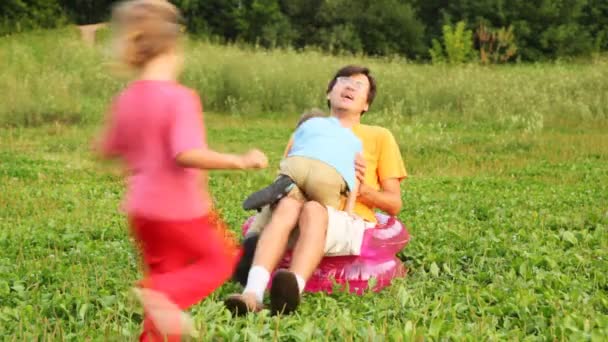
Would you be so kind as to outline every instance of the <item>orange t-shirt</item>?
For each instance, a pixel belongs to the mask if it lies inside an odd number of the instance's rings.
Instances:
[[[351,128],[355,134],[361,141],[363,145],[363,153],[366,164],[366,170],[364,183],[376,190],[380,190],[380,182],[387,179],[395,178],[400,181],[408,176],[397,142],[390,131],[383,127],[358,124]],[[358,201],[357,201],[354,209],[355,213],[367,221],[372,222],[376,222],[376,220],[373,209]]]

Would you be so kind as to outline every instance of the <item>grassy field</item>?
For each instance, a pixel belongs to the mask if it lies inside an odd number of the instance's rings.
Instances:
[[[183,81],[199,90],[205,106],[210,145],[224,151],[242,151],[254,145],[266,150],[275,166],[299,113],[313,106],[322,106],[324,86],[336,68],[351,61],[371,65],[380,82],[378,102],[363,122],[387,126],[397,136],[410,176],[403,184],[404,209],[399,217],[409,228],[414,239],[399,255],[410,268],[410,275],[379,294],[354,295],[306,295],[298,314],[288,317],[270,317],[267,312],[234,320],[222,306],[224,296],[240,288],[228,283],[192,311],[205,340],[247,341],[268,340],[366,340],[370,341],[445,340],[607,340],[608,328],[608,63],[519,65],[497,68],[470,66],[444,68],[356,57],[330,57],[311,52],[245,50],[189,41],[191,55]],[[128,235],[124,218],[117,210],[124,186],[113,164],[95,162],[87,148],[111,96],[125,83],[109,75],[102,49],[85,49],[72,31],[52,31],[0,39],[0,296],[0,334],[3,340],[113,340],[136,339],[142,314],[128,290],[140,275],[137,256]],[[211,182],[215,201],[235,233],[248,214],[239,207],[245,195],[272,180],[274,169],[255,172],[213,172]]]

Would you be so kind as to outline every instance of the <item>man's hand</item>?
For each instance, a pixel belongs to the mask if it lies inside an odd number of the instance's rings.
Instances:
[[[357,200],[365,204],[371,208],[376,208],[381,210],[390,215],[397,215],[402,206],[402,202],[400,194],[400,181],[396,178],[391,178],[380,181],[380,191],[379,191],[364,183],[366,167],[366,162],[362,153],[356,155],[355,166],[356,176],[359,181],[358,194]]]
[[[400,194],[400,184],[398,178],[392,178],[381,181],[380,185],[381,191],[376,190],[370,186],[363,184],[359,187],[359,195],[358,200],[370,207],[379,209],[392,216],[397,215],[401,209],[402,205],[402,202]]]
[[[363,197],[364,197],[370,193],[371,192],[376,190],[370,186],[369,186],[365,184],[360,184],[359,189],[358,196]]]
[[[366,168],[366,162],[364,158],[362,153],[358,153],[355,159],[355,170],[357,179],[362,186],[364,183],[365,174]]]

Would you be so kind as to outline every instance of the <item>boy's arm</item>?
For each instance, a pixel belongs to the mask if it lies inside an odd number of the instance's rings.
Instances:
[[[345,210],[348,214],[352,214],[354,211],[354,209],[358,194],[360,186],[358,180],[355,180],[355,184],[354,189],[351,190],[349,194],[345,208]]]

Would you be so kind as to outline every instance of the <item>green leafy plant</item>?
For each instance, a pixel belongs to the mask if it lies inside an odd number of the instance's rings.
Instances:
[[[434,38],[432,42],[432,48],[429,50],[433,63],[438,63],[459,64],[469,62],[476,58],[476,54],[473,45],[473,35],[472,31],[466,28],[466,22],[460,21],[453,27],[450,25],[443,25],[443,31],[442,42]]]

